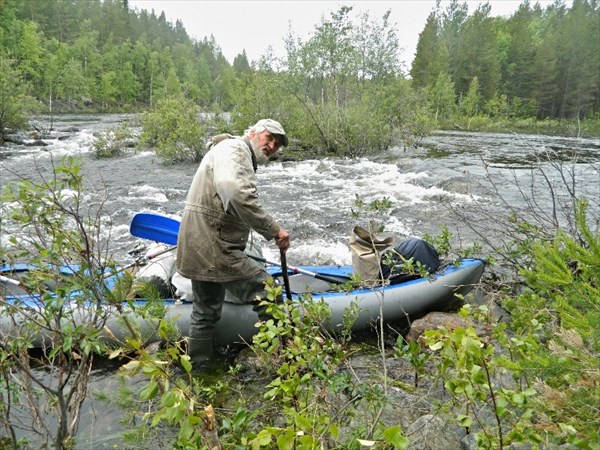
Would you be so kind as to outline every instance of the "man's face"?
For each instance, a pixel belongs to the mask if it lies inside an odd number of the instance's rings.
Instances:
[[[279,138],[268,131],[265,130],[257,134],[255,133],[250,136],[250,139],[258,164],[263,165],[267,164],[272,156],[276,153],[280,146]]]

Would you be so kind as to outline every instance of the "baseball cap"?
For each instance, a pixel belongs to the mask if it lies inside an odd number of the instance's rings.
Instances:
[[[253,127],[258,133],[265,129],[274,135],[279,136],[280,140],[282,146],[287,147],[288,143],[288,139],[283,128],[281,124],[273,119],[268,118],[260,120]]]

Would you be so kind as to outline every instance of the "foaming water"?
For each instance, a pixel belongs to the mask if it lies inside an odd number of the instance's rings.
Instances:
[[[128,198],[137,200],[150,202],[163,203],[168,201],[167,195],[159,188],[147,185],[141,186],[135,186],[130,189],[128,193]]]
[[[424,186],[418,182],[431,176],[427,173],[401,172],[396,164],[365,160],[327,159],[305,161],[297,163],[277,163],[260,169],[258,176],[263,200],[269,209],[273,211],[282,224],[290,229],[292,236],[307,242],[305,246],[294,244],[290,251],[290,258],[297,257],[302,260],[308,256],[303,247],[320,249],[315,254],[327,253],[326,248],[331,246],[339,251],[339,244],[346,245],[351,230],[356,223],[365,226],[372,220],[377,220],[387,233],[404,236],[422,234],[423,230],[412,228],[410,221],[414,213],[405,214],[408,210],[433,208],[440,199],[460,203],[469,203],[474,199],[471,195],[449,191],[434,185]],[[348,261],[349,255],[343,260]]]

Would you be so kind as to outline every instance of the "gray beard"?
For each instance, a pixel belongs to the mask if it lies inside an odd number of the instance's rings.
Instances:
[[[250,143],[256,159],[258,165],[265,166],[269,163],[270,160],[256,144],[254,140],[250,140]]]

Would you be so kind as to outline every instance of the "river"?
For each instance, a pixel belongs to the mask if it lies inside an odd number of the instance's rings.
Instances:
[[[462,246],[478,240],[478,236],[455,211],[468,211],[475,222],[485,223],[495,214],[503,214],[508,206],[528,209],[532,198],[542,208],[550,207],[553,201],[569,201],[568,186],[576,184],[577,196],[589,198],[592,226],[600,215],[600,139],[512,134],[496,134],[456,131],[438,132],[424,140],[418,148],[393,148],[374,157],[357,159],[329,158],[318,160],[295,160],[293,151],[285,150],[285,157],[259,169],[257,176],[261,198],[266,207],[289,232],[292,240],[287,260],[290,265],[315,264],[351,264],[351,256],[347,246],[349,235],[354,225],[366,225],[370,219],[384,226],[384,232],[400,239],[407,236],[437,235],[445,224]],[[8,145],[0,148],[0,181],[2,186],[19,178],[36,180],[64,155],[81,156],[90,202],[106,196],[105,213],[110,219],[110,249],[115,258],[124,263],[131,261],[128,252],[140,241],[129,234],[129,223],[137,212],[150,212],[175,217],[181,213],[187,191],[196,169],[194,164],[163,165],[152,151],[129,149],[120,157],[96,160],[92,147],[95,133],[118,126],[124,121],[137,122],[132,115],[67,116],[55,117],[55,132],[42,138],[46,146]],[[89,403],[83,413],[80,436],[81,448],[108,448],[119,442],[119,409],[94,400],[96,394],[107,395],[119,387],[113,371],[100,368],[94,372]],[[0,242],[2,246],[8,245],[8,237],[19,231],[3,215]],[[278,254],[273,244],[263,243],[265,258],[277,260]],[[374,203],[386,206],[377,210],[367,208]]]
[[[318,160],[275,162],[259,169],[257,176],[261,198],[266,207],[289,232],[292,240],[287,262],[292,265],[323,263],[350,264],[350,254],[347,247],[348,237],[353,226],[374,219],[383,225],[385,232],[400,238],[412,235],[437,234],[444,223],[455,234],[469,242],[476,238],[448,208],[476,209],[478,205],[498,204],[500,213],[503,206],[490,196],[486,178],[491,175],[509,204],[526,206],[515,179],[521,184],[520,188],[530,188],[532,168],[540,158],[557,190],[562,190],[560,174],[550,166],[559,161],[576,175],[578,195],[590,198],[597,211],[600,194],[600,140],[532,135],[441,132],[425,139],[418,149],[393,148],[376,157],[355,160],[334,158]],[[1,181],[3,185],[19,176],[34,180],[65,155],[79,155],[83,161],[90,197],[106,196],[105,208],[112,221],[110,245],[116,258],[124,260],[136,241],[129,233],[129,223],[137,212],[151,212],[177,217],[182,211],[186,193],[196,169],[194,164],[163,165],[153,152],[129,150],[123,156],[107,159],[96,159],[91,146],[96,132],[117,127],[122,121],[134,119],[128,115],[61,116],[55,120],[55,129],[68,131],[55,133],[54,139],[45,139],[46,147],[0,146]],[[368,207],[357,208],[357,198],[367,205],[389,199],[389,208],[370,211]],[[14,231],[9,223],[4,223],[0,240],[3,246]],[[548,196],[547,186],[537,183],[531,195],[537,198]],[[266,245],[266,257],[276,256],[275,247]],[[285,156],[294,157],[293,151],[287,150]],[[545,161],[546,155],[550,155],[553,162]]]

